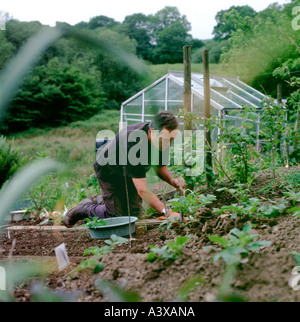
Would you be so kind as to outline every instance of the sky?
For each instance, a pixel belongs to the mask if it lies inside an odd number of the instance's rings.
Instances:
[[[277,2],[280,4],[289,3],[289,0],[203,0],[151,0],[147,1],[143,0],[6,0],[2,0],[0,4],[0,10],[7,12],[14,18],[23,21],[32,21],[36,20],[45,25],[55,26],[56,21],[66,22],[72,25],[82,21],[88,22],[92,17],[102,15],[113,18],[117,21],[122,22],[126,16],[136,13],[143,13],[146,15],[153,14],[167,6],[174,6],[178,8],[181,14],[186,16],[192,27],[191,33],[193,37],[203,40],[213,38],[212,33],[213,29],[216,24],[215,17],[220,10],[225,10],[233,6],[249,5],[258,12],[268,7],[271,3]]]

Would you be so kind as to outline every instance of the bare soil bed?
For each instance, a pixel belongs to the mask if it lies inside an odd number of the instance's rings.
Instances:
[[[233,197],[225,192],[219,193],[214,190],[209,191],[215,194],[218,200],[207,208],[199,210],[199,222],[195,223],[193,227],[178,227],[171,230],[160,231],[157,225],[138,226],[130,249],[128,244],[117,245],[112,253],[108,253],[102,260],[105,269],[96,274],[88,269],[68,275],[82,260],[88,258],[83,256],[83,251],[92,246],[103,246],[105,241],[91,239],[87,231],[63,231],[27,230],[25,224],[23,230],[10,231],[9,237],[6,230],[1,237],[0,256],[0,263],[9,259],[16,262],[22,259],[27,258],[34,262],[47,262],[50,257],[49,271],[42,281],[45,286],[51,290],[71,293],[75,291],[81,291],[76,301],[103,302],[109,300],[97,285],[99,279],[108,281],[124,289],[137,291],[142,302],[167,301],[175,301],[180,300],[179,291],[189,279],[198,276],[201,280],[190,292],[186,300],[193,302],[208,302],[217,300],[218,292],[224,274],[225,264],[220,260],[213,264],[211,259],[217,251],[203,247],[213,245],[206,235],[226,236],[235,227],[240,229],[250,220],[244,216],[233,220],[228,216],[213,215],[212,208],[231,203]],[[258,251],[249,254],[248,261],[238,266],[231,286],[233,291],[247,301],[273,301],[300,302],[300,292],[293,289],[289,284],[292,270],[297,264],[290,252],[300,252],[300,220],[289,214],[285,214],[275,218],[250,219],[255,226],[253,232],[259,234],[259,239],[271,241],[272,245],[268,247],[263,247]],[[181,256],[174,261],[155,261],[151,263],[146,260],[150,245],[162,246],[171,241],[179,234],[184,235],[188,234],[193,236],[186,245]],[[54,248],[65,242],[71,265],[59,273],[55,261]],[[31,279],[17,286],[14,295],[17,301],[31,301],[30,289],[35,279]],[[262,179],[251,193],[255,195],[259,185],[265,185],[267,181]],[[273,199],[281,195],[280,190],[276,187],[273,192]]]

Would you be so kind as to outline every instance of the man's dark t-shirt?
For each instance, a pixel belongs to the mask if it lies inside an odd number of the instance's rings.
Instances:
[[[161,167],[168,164],[169,160],[169,149],[166,149],[163,153],[152,146],[148,139],[149,122],[144,122],[130,125],[123,129],[108,143],[97,154],[97,159],[95,166],[99,174],[99,178],[105,181],[109,180],[112,176],[124,176],[124,165],[125,167],[127,176],[133,178],[145,178],[147,173],[151,167]]]

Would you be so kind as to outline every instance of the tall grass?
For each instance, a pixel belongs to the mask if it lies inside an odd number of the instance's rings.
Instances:
[[[71,182],[78,182],[86,175],[88,176],[94,173],[93,166],[95,159],[95,142],[97,133],[101,130],[105,129],[109,129],[116,133],[119,129],[120,111],[112,110],[105,110],[100,113],[87,120],[74,122],[64,127],[44,129],[34,129],[9,137],[9,141],[13,141],[18,148],[20,155],[24,158],[27,163],[42,157],[49,157],[65,164],[69,170],[66,179],[67,180],[72,178]]]

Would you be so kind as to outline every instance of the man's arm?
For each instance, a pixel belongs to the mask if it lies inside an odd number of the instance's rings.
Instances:
[[[147,184],[147,179],[145,178],[132,178],[134,184],[140,197],[146,202],[148,203],[150,207],[157,211],[158,213],[162,213],[162,212],[165,207],[165,206],[157,197],[152,191],[148,189]],[[180,214],[172,211],[171,209],[168,209],[168,213],[166,215],[167,217],[171,217],[178,218],[180,221]]]
[[[148,189],[147,184],[147,179],[145,178],[132,178],[133,182],[136,188],[139,195],[143,200],[149,204],[149,206],[156,210],[158,213],[162,213],[163,209],[164,209],[164,205],[151,190]]]
[[[159,178],[166,182],[175,188],[178,189],[180,188],[180,184],[179,180],[181,180],[182,189],[183,188],[185,188],[185,180],[182,178],[180,178],[174,179],[170,173],[170,172],[167,166],[162,166],[164,167],[155,167],[156,174],[157,174]]]

